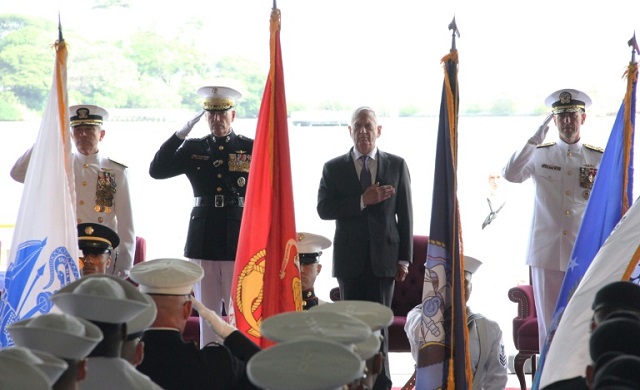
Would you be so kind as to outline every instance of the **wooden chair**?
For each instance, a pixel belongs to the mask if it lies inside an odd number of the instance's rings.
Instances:
[[[534,379],[536,370],[536,356],[539,352],[538,325],[532,285],[521,285],[511,288],[508,292],[508,296],[510,300],[518,304],[518,310],[517,315],[513,320],[513,337],[514,345],[518,352],[514,361],[514,368],[520,384],[521,390],[526,390],[527,386],[524,369],[524,365],[527,360],[531,358],[531,378]]]

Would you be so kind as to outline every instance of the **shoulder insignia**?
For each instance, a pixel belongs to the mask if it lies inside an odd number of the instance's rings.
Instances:
[[[588,149],[598,152],[603,153],[604,151],[604,149],[600,147],[588,144],[584,144],[582,145]]]
[[[542,148],[552,146],[556,144],[556,142],[552,141],[553,142],[549,142],[538,145],[537,148]]]
[[[110,158],[107,159],[112,162],[125,168],[129,168],[127,166],[121,163]]]

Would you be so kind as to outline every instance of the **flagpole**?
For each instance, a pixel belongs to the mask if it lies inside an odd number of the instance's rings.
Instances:
[[[634,64],[635,62],[635,55],[636,53],[640,54],[640,49],[637,42],[635,32],[635,30],[633,36],[628,42],[628,45],[632,48],[631,53],[631,59],[630,64]]]
[[[451,50],[456,50],[456,34],[458,38],[460,37],[460,33],[457,27],[455,19],[455,14],[452,21],[449,25],[447,29],[452,30],[452,39]]]

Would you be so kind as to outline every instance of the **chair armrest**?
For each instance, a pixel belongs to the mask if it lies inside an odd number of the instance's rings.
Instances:
[[[523,320],[537,317],[536,313],[534,296],[533,293],[533,289],[531,285],[520,285],[510,289],[508,292],[508,296],[511,301],[518,303],[518,316],[515,318]]]

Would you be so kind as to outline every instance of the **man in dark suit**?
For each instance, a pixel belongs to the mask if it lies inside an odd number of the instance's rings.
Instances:
[[[380,151],[375,144],[381,133],[382,126],[378,125],[375,111],[369,107],[359,107],[353,113],[349,130],[354,146],[346,155],[339,156],[325,163],[319,188],[317,210],[321,219],[336,221],[333,256],[333,275],[337,278],[343,300],[363,300],[377,302],[391,307],[395,281],[402,282],[408,273],[408,266],[412,259],[413,245],[412,203],[409,171],[406,162],[401,157]],[[388,362],[385,358],[385,369],[378,378],[374,389],[391,389],[391,383]],[[382,352],[387,352],[386,336]]]
[[[131,279],[140,284],[140,291],[151,296],[157,307],[157,314],[155,320],[142,336],[144,344],[144,360],[136,367],[139,371],[147,375],[166,390],[179,389],[254,389],[247,376],[246,363],[260,348],[236,329],[191,296],[194,284],[201,280],[204,274],[203,269],[195,263],[179,259],[158,259],[138,263],[131,269]],[[210,328],[223,340],[223,344],[211,343],[200,349],[193,343],[186,342],[181,338],[184,328],[194,306]]]

